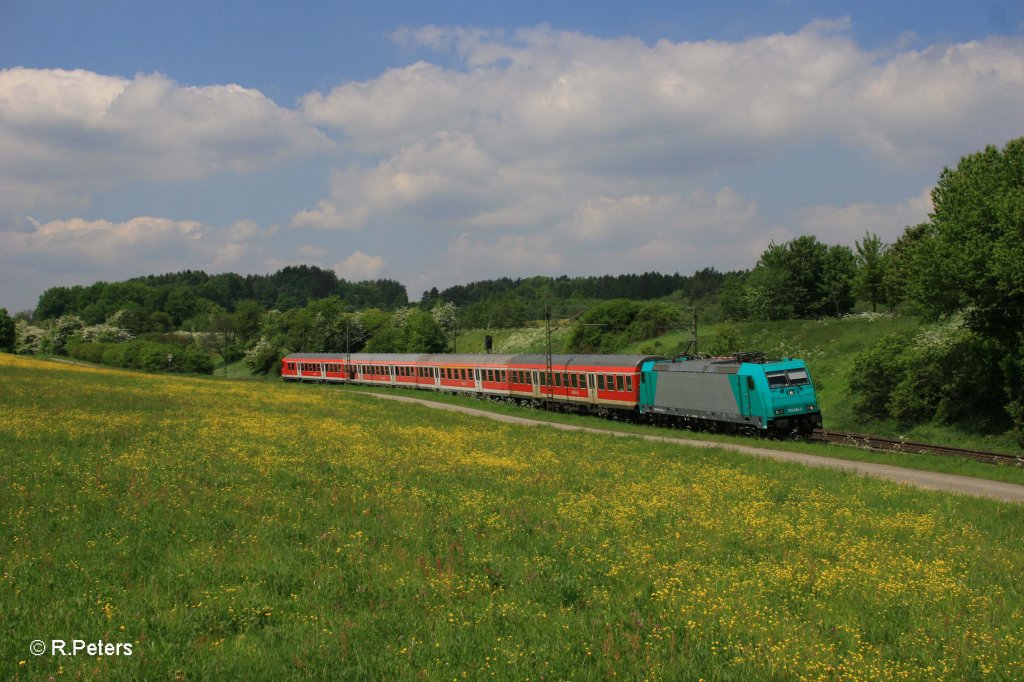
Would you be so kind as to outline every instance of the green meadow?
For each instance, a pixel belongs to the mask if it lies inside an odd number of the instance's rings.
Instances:
[[[842,473],[625,438],[507,425],[322,387],[162,376],[72,366],[0,354],[0,679],[77,679],[418,680],[701,679],[713,680],[1024,679],[1023,506],[921,491]],[[95,645],[120,645],[120,653],[53,655],[53,639]]]

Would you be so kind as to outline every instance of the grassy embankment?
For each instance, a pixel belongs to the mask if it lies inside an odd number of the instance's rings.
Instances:
[[[1024,615],[1021,611],[1024,507],[915,490],[837,472],[812,470],[731,454],[503,425],[304,386],[216,381],[80,368],[0,354],[0,520],[0,677],[114,679],[395,679],[564,678],[735,679],[1024,678]],[[132,657],[32,657],[29,642],[54,638],[133,643]]]

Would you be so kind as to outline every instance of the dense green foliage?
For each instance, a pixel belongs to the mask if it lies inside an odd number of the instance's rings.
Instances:
[[[337,296],[350,311],[371,306],[391,309],[408,303],[405,287],[391,279],[352,283],[337,277],[333,271],[303,265],[290,266],[270,275],[241,275],[229,273],[212,276],[200,271],[186,271],[163,275],[152,275],[121,282],[98,282],[90,286],[54,287],[43,292],[35,311],[35,319],[50,319],[74,313],[90,324],[99,323],[121,310],[132,311],[133,323],[129,326],[133,333],[169,330],[169,325],[180,326],[196,316],[218,309],[233,311],[241,300],[255,301],[264,309],[287,310],[305,305],[309,300]]]
[[[863,419],[892,418],[899,423],[909,425],[931,421],[944,424],[965,423],[975,430],[986,431],[1007,427],[1003,393],[983,367],[998,367],[998,353],[991,343],[965,326],[959,317],[940,324],[926,326],[913,335],[901,334],[887,336],[871,348],[855,356],[849,387],[857,394],[854,409]]]
[[[640,303],[624,299],[598,303],[580,317],[579,324],[573,325],[568,342],[568,351],[576,353],[617,353],[627,343],[653,338],[673,329],[681,329],[689,323],[684,321],[679,307],[660,302]]]
[[[133,340],[123,343],[85,342],[73,342],[68,345],[68,355],[81,360],[122,368],[143,370],[153,372],[163,372],[201,374],[212,374],[214,367],[210,356],[194,345],[173,344],[144,340]]]
[[[923,358],[921,347],[905,349],[889,362],[900,363],[906,378],[897,382],[885,402],[888,415],[909,423],[931,420],[1011,423],[1024,443],[1024,137],[1009,142],[1002,150],[990,145],[984,151],[964,157],[955,169],[944,169],[932,194],[934,209],[930,222],[908,229],[892,250],[892,266],[905,280],[896,288],[926,320],[962,319],[963,334],[941,353],[930,353]],[[864,402],[876,405],[863,414],[870,417],[879,402],[866,392],[879,389],[857,384]],[[879,358],[886,352],[880,347],[869,352]],[[862,365],[870,364],[870,356],[863,357]]]
[[[454,286],[441,291],[434,289],[423,293],[421,305],[431,307],[438,301],[455,302],[459,307],[459,325],[464,328],[517,328],[530,320],[542,319],[546,310],[572,303],[581,308],[589,302],[617,299],[641,301],[674,296],[694,304],[713,305],[721,286],[728,276],[712,268],[706,268],[689,276],[677,274],[670,275],[653,272],[637,274],[553,278],[541,276],[522,279],[503,278]]]
[[[14,349],[16,341],[15,321],[9,316],[8,311],[4,308],[0,308],[0,351],[10,351]]]
[[[746,275],[726,282],[722,294],[722,308],[730,318],[737,320],[775,320],[795,318],[814,318],[830,315],[838,316],[850,311],[854,306],[853,288],[857,272],[857,264],[852,251],[846,246],[829,246],[808,235],[780,245],[772,243],[762,255],[754,269]]]

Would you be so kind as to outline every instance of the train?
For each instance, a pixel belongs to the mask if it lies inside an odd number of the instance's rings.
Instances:
[[[281,360],[281,378],[286,381],[331,383],[410,388],[513,400],[561,411],[590,413],[619,419],[718,432],[739,432],[775,437],[805,435],[822,426],[822,418],[810,372],[803,360],[791,358],[771,360],[760,354],[744,353],[722,358],[680,356],[673,358],[652,355],[426,354],[356,353],[293,353]]]

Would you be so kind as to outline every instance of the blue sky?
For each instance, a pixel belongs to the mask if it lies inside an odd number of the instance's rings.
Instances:
[[[942,167],[979,148],[1024,135],[1024,2],[988,2],[465,2],[429,3],[18,1],[0,2],[0,307],[30,309],[45,287],[177,270],[268,272],[291,263],[320,264],[350,279],[388,277],[404,282],[414,300],[426,288],[501,276],[750,268],[766,245],[810,233],[827,242],[850,244],[871,230],[889,241],[928,215],[930,188]]]

